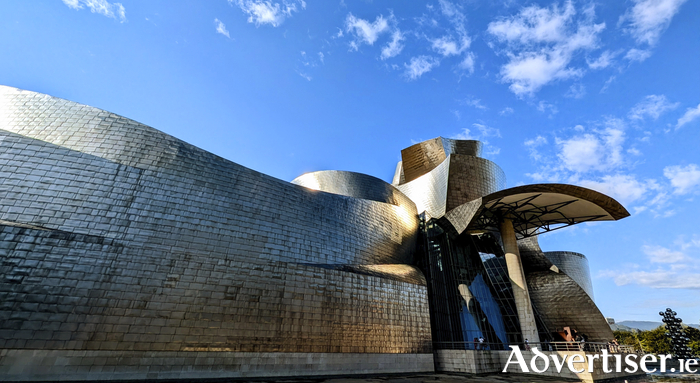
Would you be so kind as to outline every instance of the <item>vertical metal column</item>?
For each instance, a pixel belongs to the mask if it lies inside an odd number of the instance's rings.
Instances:
[[[534,315],[525,278],[520,255],[517,244],[517,240],[512,222],[509,218],[503,218],[500,226],[500,230],[503,243],[507,267],[512,287],[523,339],[527,339],[531,343],[539,343],[539,337]]]

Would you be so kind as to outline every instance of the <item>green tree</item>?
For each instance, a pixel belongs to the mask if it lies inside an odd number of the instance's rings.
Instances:
[[[688,345],[691,350],[691,354],[696,356],[700,356],[700,330],[690,327],[686,327],[684,330],[686,335],[689,339]]]
[[[624,331],[620,330],[613,331],[615,337],[620,345],[628,345],[633,347],[636,349],[641,349],[641,344],[637,336],[637,332]]]
[[[666,335],[666,329],[663,325],[653,330],[647,331],[643,331],[638,335],[641,341],[645,352],[649,353],[664,354],[671,354],[671,345],[670,341]]]
[[[689,346],[691,350],[691,354],[700,357],[700,341],[690,341],[689,344]]]

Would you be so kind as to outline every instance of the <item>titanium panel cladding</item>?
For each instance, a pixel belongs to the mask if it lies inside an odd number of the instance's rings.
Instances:
[[[0,173],[4,177],[0,195],[0,252],[1,266],[0,349],[16,349],[128,351],[183,351],[397,353],[431,352],[428,306],[423,278],[413,277],[417,283],[313,265],[399,265],[411,262],[415,246],[415,218],[394,204],[313,191],[252,171],[136,122],[105,111],[40,94],[0,86]]]

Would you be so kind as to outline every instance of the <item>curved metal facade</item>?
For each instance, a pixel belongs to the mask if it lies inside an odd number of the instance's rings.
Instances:
[[[415,248],[417,218],[404,199],[401,205],[314,191],[261,174],[197,148],[137,122],[98,109],[36,93],[3,87],[0,94],[0,143],[2,183],[0,202],[1,281],[0,344],[1,349],[98,350],[116,358],[127,352],[198,352],[367,353],[418,354],[431,352],[429,317],[425,283],[419,271],[411,265]],[[349,268],[340,270],[336,265],[380,265],[374,273]]]
[[[0,380],[102,379],[191,378],[433,371],[433,348],[474,348],[473,338],[483,336],[498,349],[522,341],[517,312],[499,232],[471,232],[469,226],[484,209],[483,197],[505,189],[505,174],[496,164],[481,157],[481,142],[436,138],[404,149],[392,184],[364,174],[326,170],[305,174],[288,183],[235,164],[147,126],[109,112],[41,94],[0,86]],[[593,303],[587,260],[579,254],[567,252],[542,253],[534,237],[518,241],[532,301],[546,327],[572,326],[598,340],[611,336],[600,324],[604,319]],[[111,369],[96,362],[100,357],[120,362]],[[180,366],[162,366],[162,359],[181,358]],[[604,202],[617,212],[626,213],[615,201]],[[74,375],[61,375],[64,367]],[[566,188],[582,194],[583,188]]]
[[[482,145],[480,141],[462,140],[455,140],[439,137],[412,146],[402,151],[402,160],[397,167],[394,179],[394,185],[416,203],[419,213],[426,211],[432,218],[439,218],[460,206],[505,188],[507,180],[502,169],[494,163],[481,157]]]
[[[587,258],[582,254],[574,252],[564,251],[549,251],[543,253],[547,258],[563,272],[569,276],[594,300],[594,295],[589,266]]]
[[[588,336],[589,341],[596,342],[607,342],[614,338],[612,331],[604,318],[591,298],[573,279],[562,273],[556,273],[552,271],[540,271],[527,274],[527,281],[533,305],[537,307],[542,321],[550,332],[562,331],[566,326]]]

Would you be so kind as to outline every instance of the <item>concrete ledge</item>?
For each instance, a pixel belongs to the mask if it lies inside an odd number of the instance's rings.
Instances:
[[[373,354],[351,353],[266,353],[244,352],[154,352],[120,351],[19,350],[0,350],[0,381],[61,381],[106,380],[175,379],[205,379],[228,378],[355,375],[434,372],[433,354]]]
[[[434,350],[436,372],[451,372],[480,374],[489,373],[502,373],[508,361],[511,351],[487,351],[465,350]],[[574,363],[574,368],[578,370],[584,369],[584,373],[575,373],[570,371],[566,365],[558,373],[549,355],[558,354],[560,361],[565,353],[570,359],[573,355],[578,354],[585,359],[585,353],[576,351],[561,351],[559,352],[542,352],[550,359],[549,368],[542,373],[528,372],[523,372],[517,364],[510,364],[507,370],[508,373],[514,373],[563,378],[579,380],[586,383],[603,381],[640,375],[644,375],[643,371],[634,374],[624,373],[603,373],[602,362],[599,358],[594,361],[592,374],[588,372],[588,362]],[[529,366],[534,354],[530,351],[521,351],[524,359]],[[537,369],[543,369],[545,363],[541,360],[536,360]]]

